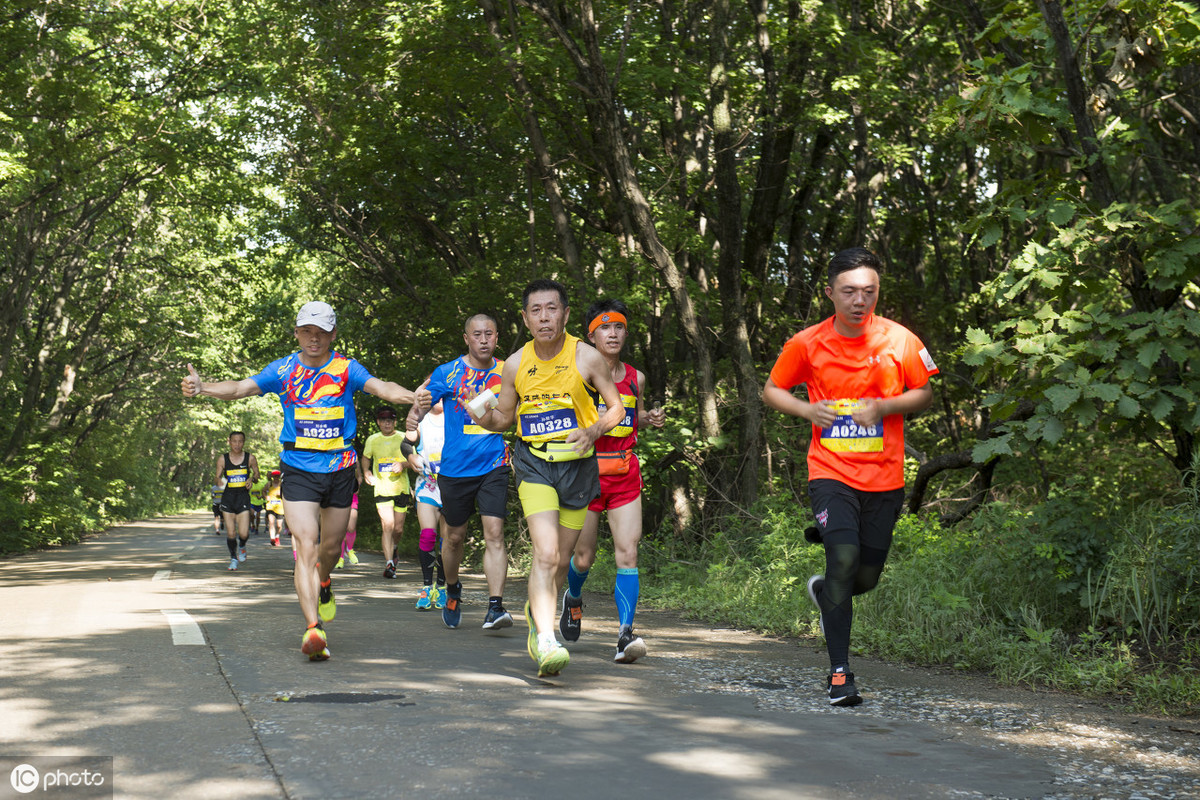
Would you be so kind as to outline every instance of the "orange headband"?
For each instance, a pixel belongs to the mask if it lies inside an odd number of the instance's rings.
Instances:
[[[606,324],[619,322],[628,327],[626,318],[623,314],[613,311],[602,313],[593,319],[588,328],[588,334],[591,335],[600,326]]]

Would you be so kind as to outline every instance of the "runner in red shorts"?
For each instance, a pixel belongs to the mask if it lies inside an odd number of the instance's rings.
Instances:
[[[600,515],[606,511],[613,540],[617,572],[614,594],[618,612],[619,634],[614,662],[630,663],[646,654],[645,642],[633,632],[632,626],[639,594],[638,546],[642,533],[642,480],[638,458],[633,452],[639,426],[646,423],[661,429],[666,418],[662,409],[645,410],[643,400],[644,374],[619,359],[628,335],[628,309],[622,301],[609,299],[593,303],[583,315],[589,340],[606,361],[625,408],[623,420],[595,443],[600,472],[601,495],[590,503],[582,530],[573,551],[561,554],[559,584],[566,580],[559,631],[567,641],[577,641],[581,633],[582,610],[582,586],[595,559]]]

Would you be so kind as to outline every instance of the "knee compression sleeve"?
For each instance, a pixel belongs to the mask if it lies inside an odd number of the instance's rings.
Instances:
[[[433,528],[422,528],[419,535],[419,550],[427,552],[433,551],[436,543],[436,530]]]
[[[853,544],[827,544],[825,549],[826,557],[825,579],[819,598],[831,666],[836,666],[849,663],[849,643],[853,612],[852,598],[860,565],[860,551],[858,546]]]

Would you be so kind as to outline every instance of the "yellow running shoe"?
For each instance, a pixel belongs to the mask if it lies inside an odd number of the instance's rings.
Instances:
[[[345,564],[345,557],[340,557],[335,565],[335,569],[340,569],[344,568]]]
[[[327,647],[327,637],[320,623],[316,623],[306,630],[303,636],[301,649],[302,653],[308,656],[310,661],[321,661],[326,660],[331,656]]]
[[[558,675],[569,663],[570,659],[569,653],[566,648],[556,641],[544,643],[539,649],[539,655],[537,659],[538,667],[538,677]]]
[[[336,603],[331,584],[331,579],[327,579],[325,583],[320,586],[319,596],[318,613],[322,620],[327,622],[334,620],[336,613]]]
[[[356,554],[354,548],[349,548],[346,553],[345,559],[348,564],[352,566],[359,564],[359,559]]]

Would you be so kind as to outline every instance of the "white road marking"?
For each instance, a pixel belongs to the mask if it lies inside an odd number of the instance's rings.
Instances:
[[[168,556],[167,561],[177,561],[181,559],[188,553],[195,549],[195,544],[185,548],[182,552],[178,553]]]
[[[160,570],[155,572],[152,578],[152,581],[160,581],[169,580],[171,574],[171,570]]]
[[[161,612],[166,616],[171,628],[173,643],[177,645],[204,645],[205,641],[203,633],[198,625],[185,610],[169,610],[165,609]]]

